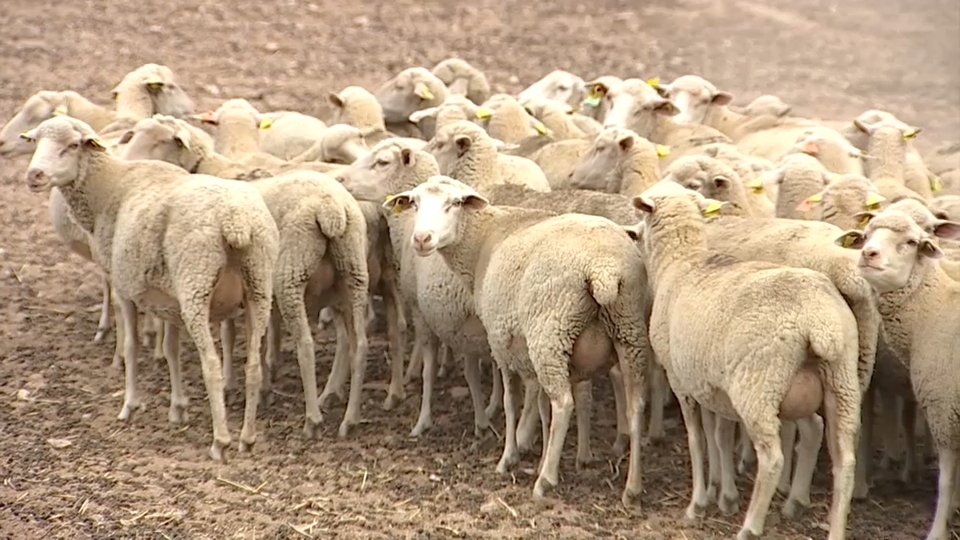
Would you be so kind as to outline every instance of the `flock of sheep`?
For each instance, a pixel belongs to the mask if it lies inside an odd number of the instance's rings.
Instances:
[[[802,118],[773,95],[736,108],[730,95],[694,74],[666,82],[604,76],[589,82],[565,71],[553,71],[517,95],[492,94],[484,74],[458,58],[404,70],[372,93],[355,85],[328,96],[334,111],[330,124],[294,111],[260,112],[243,99],[226,100],[216,111],[198,113],[168,67],[149,63],[128,74],[113,91],[115,111],[98,106],[72,91],[43,91],[31,96],[0,132],[0,156],[34,154],[25,175],[29,190],[49,193],[52,225],[72,251],[96,263],[103,274],[103,309],[95,341],[102,341],[116,309],[116,364],[125,368],[125,396],[119,417],[126,420],[142,405],[136,380],[141,336],[170,367],[170,422],[187,419],[179,358],[179,331],[185,331],[198,349],[213,420],[212,458],[220,460],[232,439],[226,423],[225,392],[237,387],[232,358],[236,317],[244,314],[247,349],[241,452],[255,444],[257,403],[273,382],[283,325],[293,335],[304,391],[304,434],[312,438],[323,421],[320,407],[349,387],[340,436],[360,420],[372,296],[384,299],[392,376],[383,409],[405,398],[404,384],[422,370],[422,403],[413,436],[430,429],[434,373],[462,360],[479,435],[503,405],[506,441],[496,471],[506,473],[535,442],[539,422],[543,447],[534,497],[557,485],[559,460],[573,411],[577,416],[577,465],[590,461],[591,378],[609,373],[617,406],[617,451],[630,453],[623,503],[641,495],[642,437],[663,438],[663,408],[676,395],[688,435],[693,487],[686,517],[697,520],[712,502],[727,516],[739,510],[736,476],[756,464],[756,479],[739,539],[760,537],[775,490],[789,493],[783,512],[791,517],[807,506],[814,467],[824,438],[834,467],[829,539],[844,539],[851,499],[868,495],[873,425],[883,430],[883,469],[900,458],[900,432],[904,434],[904,479],[918,471],[917,435],[939,456],[939,497],[927,540],[947,540],[949,519],[960,501],[960,203],[960,146],[945,144],[923,159],[912,144],[920,130],[879,109],[842,122]],[[312,329],[319,321],[336,327],[337,346],[329,378],[318,396]],[[481,392],[480,367],[492,359],[493,388],[488,400]],[[222,360],[211,332],[211,322],[220,324]],[[413,351],[405,365],[406,339],[412,333]]]

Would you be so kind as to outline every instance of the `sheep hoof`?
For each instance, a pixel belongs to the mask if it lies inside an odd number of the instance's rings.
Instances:
[[[791,519],[795,519],[800,516],[805,509],[810,505],[809,501],[802,501],[792,498],[788,498],[784,504],[781,512],[783,516]]]
[[[649,431],[646,438],[648,443],[655,445],[665,440],[666,436],[665,432],[662,427],[657,429]]]
[[[628,488],[624,490],[621,499],[622,504],[627,507],[635,506],[639,508],[642,489],[638,489],[635,491]]]
[[[740,530],[740,531],[737,535],[736,540],[757,540],[762,537],[760,534],[756,534],[749,530],[745,528]]]
[[[789,494],[791,488],[791,484],[788,482],[784,483],[779,483],[776,489],[777,493],[782,494],[780,495],[785,495]]]
[[[240,440],[239,445],[239,453],[252,453],[252,451],[256,441],[254,436],[252,440],[248,441]]]
[[[187,422],[188,418],[188,415],[186,411],[186,403],[179,404],[171,403],[168,414],[168,419],[171,424],[176,425],[181,425]]]
[[[475,423],[474,434],[476,438],[482,438],[486,432],[490,427],[489,421],[479,421]]]
[[[432,426],[432,420],[429,418],[419,420],[410,433],[410,437],[416,438],[421,436],[425,431],[429,430]]]
[[[706,507],[698,505],[692,500],[686,509],[684,517],[685,521],[691,524],[699,522],[706,514]]]
[[[497,473],[503,475],[508,474],[512,468],[516,465],[519,460],[517,455],[515,454],[513,455],[504,455],[498,463],[496,470]]]
[[[227,463],[226,457],[223,450],[229,446],[230,443],[229,436],[225,442],[221,441],[219,442],[215,440],[211,446],[209,452],[210,457],[215,461],[223,463]]]
[[[588,469],[595,461],[595,457],[593,456],[592,452],[588,450],[581,455],[578,454],[575,464],[575,470],[578,472]]]
[[[340,402],[344,402],[344,397],[340,392],[330,391],[325,391],[319,396],[318,400],[320,407],[327,409],[329,408],[331,398],[336,398]]]
[[[488,421],[492,421],[496,414],[499,410],[499,403],[493,402],[495,403],[491,403],[485,408],[484,413]]]
[[[869,489],[869,485],[865,482],[856,482],[854,488],[852,498],[854,500],[864,500],[868,497]]]
[[[715,483],[709,483],[706,490],[705,501],[708,505],[718,501],[718,485]]]
[[[445,365],[441,365],[437,372],[437,378],[439,379],[445,379],[448,373],[447,366]]]
[[[404,392],[399,392],[394,394],[395,393],[388,394],[384,401],[382,406],[384,410],[388,411],[393,409],[401,403],[405,397]]]
[[[629,446],[629,434],[618,433],[615,441],[613,445],[613,451],[616,456],[621,457],[626,455],[627,450]]]
[[[115,370],[119,371],[123,369],[123,358],[119,355],[114,355],[112,362],[110,367]]]
[[[543,500],[549,492],[556,486],[556,483],[552,482],[541,475],[536,482],[533,491],[533,498],[536,500]]]
[[[733,515],[739,512],[739,496],[735,495],[731,497],[721,494],[717,502],[722,515],[727,516]]]
[[[96,345],[103,342],[105,335],[109,328],[98,328],[97,332],[94,337],[93,341]]]
[[[338,437],[342,439],[346,438],[352,425],[356,423],[349,420],[345,417],[341,423],[338,430]]]
[[[272,390],[272,386],[269,388],[265,388],[261,389],[260,396],[261,403],[266,407],[270,407],[274,405],[275,401],[275,395]]]
[[[143,405],[137,400],[132,400],[130,401],[125,401],[122,407],[120,412],[117,417],[119,420],[126,421],[130,419],[133,413],[137,409],[143,409]]]
[[[310,440],[319,438],[321,432],[320,428],[323,420],[321,415],[318,413],[316,419],[306,418],[304,423],[303,432],[305,438]]]

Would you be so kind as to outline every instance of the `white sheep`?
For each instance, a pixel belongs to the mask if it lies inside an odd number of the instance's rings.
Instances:
[[[483,110],[475,103],[464,96],[451,93],[443,103],[438,106],[416,111],[410,115],[409,121],[417,125],[424,138],[428,140],[433,138],[438,130],[453,122],[467,120],[480,124],[483,118],[489,118],[489,110]]]
[[[867,160],[866,175],[877,187],[878,192],[891,202],[899,197],[907,197],[925,201],[929,199],[930,189],[926,189],[927,197],[905,185],[907,144],[920,132],[919,128],[910,127],[894,121],[884,120],[869,124],[858,119],[854,121],[862,131],[869,134],[869,141],[867,147]]]
[[[604,97],[610,88],[621,83],[623,80],[614,76],[602,76],[584,83],[584,96],[580,104],[579,112],[583,115],[593,119],[602,124],[608,110],[608,102],[604,101]]]
[[[794,152],[800,152],[814,157],[829,171],[836,174],[850,174],[863,175],[863,166],[861,160],[863,153],[835,130],[821,126],[811,126],[802,132],[787,155]]]
[[[119,418],[126,419],[141,404],[136,385],[137,369],[137,307],[157,314],[167,322],[163,348],[170,368],[171,388],[170,421],[181,422],[187,401],[182,388],[179,357],[179,326],[188,332],[198,349],[213,422],[212,459],[223,460],[223,449],[232,441],[226,422],[221,366],[209,328],[210,321],[224,320],[243,304],[247,321],[246,403],[239,450],[250,450],[256,439],[255,421],[261,380],[260,342],[266,329],[272,298],[273,265],[278,253],[278,232],[267,208],[253,186],[206,176],[192,176],[178,167],[154,161],[125,162],[109,155],[91,127],[67,116],[50,119],[23,135],[38,144],[25,178],[31,191],[42,191],[56,185],[64,195],[78,224],[94,236],[94,259],[109,272],[125,325],[125,355],[126,383],[124,403]]]
[[[447,86],[450,94],[461,94],[474,103],[481,103],[489,97],[491,88],[484,73],[461,58],[449,58],[437,63],[431,71],[436,76]]]
[[[417,209],[411,244],[419,257],[439,253],[473,293],[476,313],[485,328],[492,353],[503,377],[506,442],[497,470],[503,474],[517,461],[516,424],[512,382],[514,372],[526,379],[537,380],[541,388],[540,408],[542,417],[552,408],[552,420],[533,496],[542,497],[548,487],[557,485],[559,460],[573,405],[572,383],[608,369],[616,362],[624,375],[631,444],[629,471],[622,500],[627,503],[640,492],[640,448],[642,401],[639,395],[646,361],[643,346],[646,336],[641,300],[645,289],[639,253],[621,227],[604,218],[574,214],[556,216],[542,211],[507,207],[490,207],[486,199],[462,182],[437,176],[411,190],[395,195],[383,203],[385,208]]]
[[[260,114],[259,129],[259,150],[286,160],[290,160],[304,152],[323,137],[327,129],[327,124],[317,118],[294,111],[274,111]]]
[[[386,130],[382,107],[373,94],[364,88],[357,86],[347,86],[338,93],[331,92],[327,97],[333,110],[331,125],[346,124],[360,129],[366,143],[371,146],[375,145],[385,139],[397,136]],[[427,143],[419,139],[406,138],[407,143],[413,145],[415,141],[422,146]]]
[[[450,93],[443,81],[424,67],[412,67],[405,69],[383,84],[375,93],[376,97],[382,108],[387,129],[401,136],[419,136],[415,125],[409,122],[410,115],[416,111],[438,106],[444,102]]]
[[[538,97],[558,101],[573,107],[578,107],[584,95],[584,82],[582,78],[569,72],[561,70],[554,70],[526,88],[517,95],[517,100],[522,102],[532,98]]]
[[[938,220],[932,227],[932,236],[923,230],[910,216],[896,209],[887,209],[871,220],[863,231],[848,231],[836,240],[838,245],[860,251],[860,270],[878,292],[880,309],[890,346],[903,361],[908,363],[913,391],[924,410],[939,456],[939,495],[934,518],[926,540],[947,540],[949,536],[948,523],[960,499],[960,470],[957,463],[960,450],[960,379],[956,375],[960,368],[960,312],[956,308],[960,303],[960,285],[946,276],[937,263],[944,256],[935,238],[960,239],[960,223]]]
[[[550,186],[554,189],[587,189],[631,196],[638,194],[654,184],[660,179],[660,159],[669,153],[669,148],[653,144],[648,140],[627,129],[612,127],[607,127],[598,135],[578,162],[574,164],[567,175]]]
[[[756,178],[749,189],[737,173],[729,166],[717,159],[704,155],[686,155],[675,161],[663,171],[663,178],[676,182],[688,189],[698,192],[708,198],[724,202],[741,210],[746,215],[754,217],[773,217],[775,208],[764,193],[762,183]]]
[[[553,135],[544,124],[527,111],[520,101],[507,94],[495,94],[478,108],[476,115],[491,137],[509,144],[518,144],[527,139]]]
[[[960,141],[943,142],[932,150],[923,158],[923,162],[934,177],[931,181],[942,188],[942,194],[960,195]]]
[[[759,465],[752,498],[738,540],[761,536],[766,516],[784,462],[779,436],[780,419],[806,418],[825,404],[829,443],[834,462],[834,499],[831,511],[830,540],[843,539],[854,481],[854,447],[859,423],[860,393],[857,378],[857,321],[830,280],[818,272],[708,254],[702,212],[713,215],[722,205],[667,180],[634,198],[634,204],[646,214],[643,238],[647,265],[656,293],[650,321],[650,342],[681,404],[693,469],[693,498],[685,513],[690,520],[701,516],[707,501],[702,451],[702,413],[718,417],[717,445],[721,447],[723,483],[719,502],[725,514],[735,510],[738,496],[733,478],[733,420],[741,420],[755,446]],[[690,325],[691,314],[696,314],[698,324]]]
[[[294,336],[306,407],[304,432],[307,437],[317,437],[322,420],[317,394],[314,345],[311,331],[321,307],[333,305],[336,309],[337,351],[340,364],[347,355],[351,369],[350,397],[339,434],[345,436],[350,426],[360,422],[360,405],[367,350],[366,321],[368,277],[365,217],[357,203],[342,186],[331,177],[312,171],[299,171],[252,181],[269,209],[279,231],[280,253],[275,265],[273,286],[276,308],[271,315],[263,390],[268,394],[279,359],[282,320]],[[123,156],[125,160],[152,159],[165,161],[189,170],[198,162],[216,156],[211,144],[201,136],[203,132],[181,120],[160,115],[137,122],[133,135],[125,147]],[[231,320],[221,333],[225,379],[233,384],[232,367],[233,326]],[[233,171],[233,165],[221,157],[217,161],[225,166],[223,172]],[[207,174],[224,177],[208,167]]]

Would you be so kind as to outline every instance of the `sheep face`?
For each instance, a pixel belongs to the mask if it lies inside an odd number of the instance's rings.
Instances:
[[[119,142],[124,145],[120,159],[129,160],[139,160],[150,159],[163,161],[181,166],[189,170],[196,165],[195,159],[191,159],[190,151],[191,133],[185,128],[164,124],[152,118],[139,121],[132,130],[128,131],[122,135]]]
[[[346,125],[332,125],[324,132],[322,142],[324,160],[332,163],[351,164],[370,151],[360,129]]]
[[[947,195],[933,198],[928,205],[932,213],[939,219],[956,221],[960,221],[960,195]]]
[[[908,284],[917,266],[923,264],[928,264],[927,259],[933,260],[942,258],[944,254],[935,239],[925,232],[908,214],[896,209],[888,209],[870,221],[864,231],[849,231],[835,241],[842,247],[861,250],[861,256],[858,265],[861,273],[868,282],[881,294],[900,289]],[[931,226],[932,236],[955,239],[960,237],[960,223],[939,220]]]
[[[395,123],[406,122],[412,112],[431,106],[436,97],[430,89],[428,82],[432,79],[439,83],[439,80],[424,68],[408,68],[383,85],[376,93],[376,98],[383,110],[383,115],[386,122]]]
[[[380,144],[372,151],[361,157],[337,174],[336,178],[352,196],[358,200],[377,202],[383,201],[387,194],[387,185],[388,179],[399,173],[402,168],[415,166],[416,160],[412,149],[403,147],[388,141],[383,141],[390,144]]]
[[[604,120],[604,127],[618,127],[632,130],[642,136],[646,136],[654,131],[658,120],[657,115],[675,116],[679,111],[676,106],[668,99],[663,97],[652,87],[644,82],[637,79],[627,79],[620,84],[610,89],[603,98],[608,111]]]
[[[739,177],[734,170],[718,160],[704,156],[693,155],[679,158],[665,171],[664,179],[671,180],[692,191],[696,191],[707,197],[724,200]]]
[[[412,247],[418,256],[426,257],[445,247],[459,243],[464,225],[463,212],[476,212],[485,208],[489,205],[488,201],[471,188],[460,182],[444,176],[434,176],[412,190],[392,196],[383,203],[383,207],[396,212],[402,212],[412,208],[416,213],[411,240]]]
[[[690,124],[699,124],[703,123],[711,107],[716,106],[724,106],[730,103],[732,99],[731,94],[720,91],[712,84],[700,77],[692,75],[683,75],[667,85],[658,86],[657,89],[662,96],[672,101],[679,111],[674,119],[679,123]]]
[[[477,125],[467,121],[458,121],[439,130],[431,141],[422,149],[432,154],[436,158],[441,172],[453,170],[458,162],[473,148],[476,138],[485,136],[485,132]]]
[[[570,175],[570,184],[572,188],[601,190],[607,188],[608,178],[617,168],[636,142],[636,135],[628,130],[616,128],[606,128],[598,135],[586,156],[576,165]]]
[[[61,188],[72,186],[76,188],[76,182],[82,179],[84,166],[82,153],[91,151],[100,152],[107,150],[91,128],[78,120],[66,117],[56,117],[44,121],[36,128],[20,136],[37,144],[26,174],[26,181],[29,189],[34,192],[42,192],[53,186]]]
[[[556,70],[548,74],[519,93],[517,97],[518,101],[523,102],[537,97],[565,103],[571,106],[578,106],[583,97],[584,87],[583,79],[571,73],[560,70]]]
[[[35,150],[35,145],[24,138],[19,137],[19,134],[35,128],[43,121],[57,115],[66,114],[67,110],[62,93],[50,91],[40,91],[29,98],[15,115],[0,130],[0,156],[11,157],[28,154]]]

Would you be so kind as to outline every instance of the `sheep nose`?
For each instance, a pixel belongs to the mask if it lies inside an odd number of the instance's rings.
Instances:
[[[432,234],[428,232],[419,232],[413,234],[412,238],[415,246],[418,250],[422,250],[425,245],[429,243],[432,239]]]
[[[862,252],[865,259],[871,260],[877,258],[879,255],[879,251],[875,248],[865,248]]]
[[[335,179],[338,183],[342,183],[345,181],[345,177],[338,175],[336,177],[335,175]]]
[[[32,190],[41,190],[46,184],[46,175],[41,169],[32,168],[27,171],[27,177],[26,177],[28,188]]]

